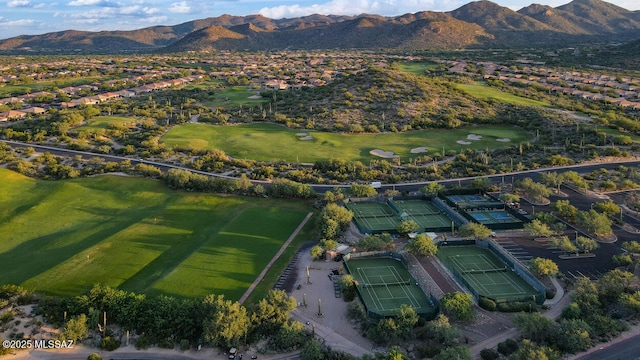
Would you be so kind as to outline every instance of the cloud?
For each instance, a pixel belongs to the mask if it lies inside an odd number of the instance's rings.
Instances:
[[[191,8],[187,2],[185,1],[184,1],[176,3],[172,3],[170,7],[168,8],[169,12],[174,13],[185,14],[191,12]]]
[[[111,5],[108,0],[75,0],[68,3],[69,6],[109,6]]]
[[[33,25],[35,22],[35,20],[29,19],[22,19],[20,20],[4,21],[0,21],[0,26],[22,26]]]
[[[389,0],[331,0],[325,3],[306,5],[302,6],[298,4],[290,5],[282,5],[274,7],[265,7],[260,10],[260,14],[274,19],[295,17],[313,14],[338,15],[355,15],[365,13],[384,15],[397,15],[406,13],[433,9],[436,4],[436,0],[407,0],[403,1]],[[455,2],[458,0],[437,0],[442,3]]]
[[[30,7],[31,5],[30,1],[28,0],[14,0],[7,2],[7,6],[10,7]]]

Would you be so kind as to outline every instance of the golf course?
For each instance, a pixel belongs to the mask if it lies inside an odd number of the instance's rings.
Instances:
[[[6,169],[0,169],[0,232],[3,236],[0,242],[0,284],[15,284],[44,293],[59,295],[79,295],[97,283],[146,294],[185,297],[200,297],[209,294],[223,294],[232,301],[239,299],[309,212],[310,206],[305,202],[236,197],[174,191],[159,182],[147,179],[112,175],[52,182],[32,179]],[[296,238],[289,249],[272,270],[279,274],[301,241]],[[257,288],[258,298],[264,295],[272,284]],[[308,239],[310,228],[305,227],[299,236],[303,241]],[[273,279],[277,276],[268,274],[266,279]]]
[[[312,162],[334,158],[349,160],[367,161],[381,158],[370,153],[377,149],[399,156],[403,162],[413,157],[450,150],[461,151],[468,148],[477,149],[500,148],[528,141],[532,138],[521,129],[512,126],[498,125],[477,126],[468,128],[423,130],[399,133],[359,134],[344,134],[290,129],[280,125],[263,123],[228,126],[222,126],[203,124],[185,124],[174,127],[161,138],[160,142],[169,146],[177,146],[196,149],[221,149],[232,157],[262,161],[283,160],[291,162]],[[426,148],[419,153],[412,152],[412,148]]]

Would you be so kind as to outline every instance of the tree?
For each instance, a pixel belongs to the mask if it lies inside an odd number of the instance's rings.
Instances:
[[[608,200],[604,202],[599,202],[595,204],[594,209],[606,215],[607,216],[612,217],[618,215],[621,211],[621,207],[617,205],[614,201],[610,200]]]
[[[356,282],[353,276],[349,274],[346,274],[339,277],[339,283],[342,289],[345,301],[350,301],[354,299],[356,294]]]
[[[552,204],[552,209],[558,212],[560,216],[572,222],[576,221],[576,215],[577,217],[578,210],[575,206],[571,205],[568,200],[559,200]]]
[[[590,333],[591,329],[589,325],[582,319],[561,319],[553,328],[552,335],[560,350],[572,354],[587,350],[589,348],[593,345]]]
[[[468,321],[475,318],[475,313],[473,308],[474,304],[470,294],[458,292],[446,293],[441,300],[441,307],[444,313],[455,320],[464,321]]]
[[[79,315],[71,318],[64,326],[61,331],[60,336],[60,340],[72,340],[75,342],[80,341],[86,338],[88,334],[87,317],[84,313]]]
[[[358,197],[372,197],[377,195],[377,190],[370,185],[362,184],[352,184],[350,188],[350,192],[353,196]]]
[[[389,351],[386,358],[388,360],[409,360],[409,358],[402,350],[402,349],[397,346],[393,346]]]
[[[432,360],[470,360],[472,359],[470,351],[467,347],[463,346],[456,346],[454,347],[449,347],[443,350],[437,355]]]
[[[504,193],[500,195],[499,199],[505,203],[516,203],[520,201],[520,196],[516,195],[518,194],[506,193]]]
[[[223,295],[216,296],[214,295],[209,295],[202,301],[205,309],[203,322],[204,338],[210,345],[229,348],[239,346],[242,340],[246,335],[250,325],[249,317],[245,308],[237,302],[233,302],[230,300],[225,300]]]
[[[524,229],[529,232],[533,236],[541,236],[548,237],[552,235],[553,231],[549,227],[549,226],[538,219],[535,219],[530,222],[524,225]]]
[[[584,253],[588,253],[598,248],[599,244],[594,240],[586,237],[580,236],[578,236],[575,240],[575,244],[578,249]]]
[[[317,260],[321,258],[324,253],[324,249],[319,245],[315,245],[311,248],[310,253],[313,260]]]
[[[396,230],[400,235],[405,236],[410,233],[418,231],[420,227],[419,226],[415,221],[411,220],[404,220],[406,221],[402,221],[397,225]]]
[[[489,228],[482,224],[471,222],[467,224],[460,227],[460,232],[461,236],[466,237],[470,237],[476,239],[485,239],[490,236],[492,232]]]
[[[640,242],[633,240],[635,241],[629,241],[625,242],[622,244],[622,248],[630,253],[635,254],[640,254]]]
[[[603,274],[597,282],[597,288],[601,296],[612,301],[616,300],[630,285],[632,283],[637,280],[633,273],[624,270],[614,269]]]
[[[532,272],[541,277],[546,276],[551,276],[555,275],[558,271],[558,267],[556,263],[552,260],[538,257],[531,260],[529,266]]]
[[[438,314],[434,320],[427,322],[426,327],[428,336],[433,339],[437,342],[445,346],[451,346],[455,344],[457,340],[459,334],[456,328],[452,327],[447,316],[443,314]]]
[[[321,344],[317,340],[313,339],[313,340],[307,342],[303,347],[300,353],[301,360],[324,360],[326,357]]]
[[[393,250],[395,246],[393,242],[393,239],[389,233],[382,233],[380,234],[370,234],[359,240],[357,244],[358,250],[363,251]]]
[[[426,185],[420,189],[420,191],[428,196],[433,197],[437,196],[438,193],[443,191],[445,188],[444,186],[436,182],[431,182]]]
[[[587,231],[596,235],[597,236],[608,236],[613,234],[612,225],[612,221],[604,214],[599,214],[596,210],[592,210],[586,211],[579,211],[577,215],[577,221],[578,225],[583,226]]]
[[[523,337],[539,343],[546,342],[550,339],[550,331],[553,325],[553,321],[538,313],[520,313],[515,316],[513,320],[516,327],[521,332]]]
[[[297,304],[296,299],[290,296],[283,290],[270,290],[267,294],[265,298],[261,299],[254,307],[250,317],[253,326],[253,330],[262,336],[267,336],[272,335],[278,331],[289,321],[289,314],[296,308]]]
[[[338,245],[337,241],[333,240],[323,240],[322,243],[323,248],[328,251],[334,250],[336,249]]]
[[[579,188],[585,188],[587,184],[583,177],[578,174],[577,172],[573,171],[566,171],[568,172],[564,172],[562,176],[564,177],[565,182],[569,182],[573,184],[575,186]]]
[[[556,351],[546,346],[542,346],[534,343],[524,338],[517,350],[508,357],[512,360],[557,360],[561,359],[560,354]]]
[[[565,181],[565,176],[556,172],[547,172],[541,174],[541,181],[548,186],[552,186],[556,187],[557,191],[557,193],[560,193],[560,187]]]
[[[620,295],[620,303],[632,312],[637,319],[640,315],[640,290],[630,294],[624,293]]]
[[[418,234],[415,238],[410,241],[407,246],[407,250],[417,255],[427,256],[431,256],[436,254],[437,250],[437,246],[433,242],[433,241],[428,235],[424,234]]]
[[[398,332],[397,337],[406,340],[412,337],[413,331],[419,320],[419,317],[412,306],[406,304],[402,304],[395,318],[396,322],[398,326]]]
[[[552,238],[550,244],[553,247],[559,248],[561,250],[567,252],[577,253],[578,249],[573,242],[571,242],[567,236],[562,236],[560,237]]]
[[[526,194],[532,201],[541,203],[545,201],[548,196],[553,192],[547,187],[543,184],[535,182],[530,178],[525,178],[515,184],[515,187]]]
[[[491,185],[490,181],[488,178],[484,177],[477,177],[471,181],[468,186],[469,189],[473,189],[488,190]]]

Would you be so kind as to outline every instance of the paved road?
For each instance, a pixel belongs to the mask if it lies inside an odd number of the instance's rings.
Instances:
[[[219,174],[206,172],[175,165],[140,159],[111,155],[100,154],[41,145],[7,140],[0,140],[10,146],[15,147],[31,147],[37,150],[51,152],[51,154],[72,156],[79,155],[85,158],[99,157],[109,161],[122,161],[129,160],[133,164],[141,163],[157,167],[164,171],[172,168],[185,170],[204,175],[222,178],[233,179],[237,178]],[[633,166],[640,165],[640,160],[626,160],[615,162],[605,162],[583,165],[575,165],[560,167],[546,168],[486,176],[495,184],[504,183],[512,183],[520,180],[526,177],[531,177],[534,181],[539,178],[541,172],[551,171],[560,172],[568,171],[589,172],[603,168],[608,169],[614,169],[620,165]],[[401,191],[417,191],[425,185],[433,181],[422,181],[420,182],[389,184],[383,184],[379,190],[383,192],[386,190],[393,189]],[[459,185],[463,186],[474,180],[477,177],[467,177],[463,178],[459,178],[435,181],[444,185]],[[337,187],[350,187],[350,185],[341,185],[309,184],[316,192],[321,193],[331,190]],[[271,183],[267,181],[252,180],[252,183],[267,186]]]
[[[636,360],[640,359],[640,334],[636,334],[636,335],[619,341],[596,348],[585,355],[579,355],[573,359],[580,360]]]

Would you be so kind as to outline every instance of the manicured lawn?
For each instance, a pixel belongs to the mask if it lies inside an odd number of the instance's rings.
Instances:
[[[58,88],[62,88],[70,86],[78,86],[91,83],[99,80],[104,81],[104,78],[96,77],[86,77],[82,78],[74,78],[51,81],[38,81],[25,84],[7,85],[0,87],[0,93],[4,93],[13,95],[20,94],[20,95],[25,94],[28,88],[30,94],[54,87]]]
[[[87,124],[74,128],[79,131],[94,131],[99,130],[108,129],[110,125],[121,125],[129,123],[133,123],[139,121],[135,118],[131,117],[109,116],[99,116],[87,120]]]
[[[203,296],[214,292],[237,301],[310,210],[305,202],[220,196],[172,191],[159,182],[131,177],[105,176],[54,182],[35,180],[5,169],[0,169],[0,235],[0,284],[17,284],[46,293],[62,295],[77,295],[99,283],[131,291],[182,297]],[[261,297],[272,283],[261,286]],[[287,252],[289,258],[296,249]]]
[[[551,104],[521,97],[495,89],[483,83],[476,83],[474,84],[457,84],[456,87],[462,91],[476,97],[491,100],[517,105],[550,107]]]
[[[216,90],[215,95],[210,96],[209,100],[202,102],[208,106],[217,106],[222,107],[244,105],[255,105],[268,102],[269,98],[249,98],[252,96],[256,95],[256,90],[252,90],[244,86],[234,86],[225,88],[220,91]]]
[[[418,75],[424,75],[425,71],[429,69],[439,66],[435,63],[427,62],[410,62],[408,63],[403,63],[399,65],[399,69],[404,72],[412,73]]]
[[[280,159],[292,162],[312,162],[334,158],[365,161],[381,158],[368,153],[375,149],[394,152],[404,161],[423,155],[452,149],[458,151],[467,148],[479,149],[504,147],[530,140],[530,136],[520,129],[509,126],[479,126],[470,128],[414,131],[403,133],[363,134],[342,134],[296,130],[273,124],[252,124],[232,126],[218,126],[203,124],[185,124],[173,128],[162,137],[161,142],[170,146],[183,146],[199,149],[221,149],[233,157],[266,161]],[[412,154],[409,150],[419,147],[428,147],[428,153]],[[469,133],[482,136],[481,140],[466,140]],[[302,136],[296,135],[303,132],[307,133],[314,139],[310,140],[301,140]],[[497,142],[498,138],[509,138],[510,142]],[[460,144],[456,141],[466,141],[470,144]]]

